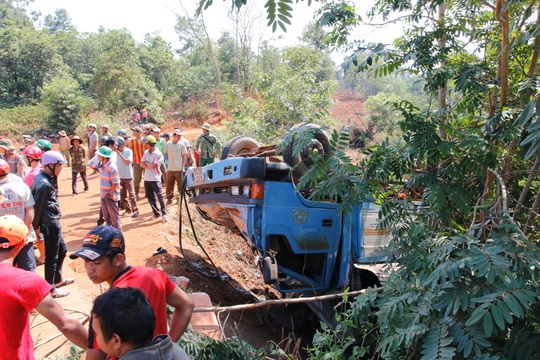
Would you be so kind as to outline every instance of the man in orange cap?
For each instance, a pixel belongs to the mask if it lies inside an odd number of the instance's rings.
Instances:
[[[76,319],[67,314],[65,310],[55,301],[51,295],[52,286],[37,274],[13,267],[13,260],[19,252],[26,244],[26,239],[28,228],[21,219],[14,215],[5,215],[0,217],[0,284],[0,299],[2,299],[2,306],[0,306],[0,346],[2,359],[34,359],[34,344],[30,332],[30,323],[29,310],[34,308],[52,323],[71,341],[80,347],[86,348],[88,332]]]

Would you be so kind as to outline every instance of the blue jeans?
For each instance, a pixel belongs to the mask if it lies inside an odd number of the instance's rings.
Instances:
[[[34,251],[34,242],[30,242],[22,248],[17,256],[14,258],[13,265],[17,265],[21,269],[29,271],[36,272],[36,265]]]
[[[154,214],[159,215],[160,213],[157,207],[156,200],[156,196],[161,208],[161,215],[167,215],[167,212],[164,197],[163,195],[161,182],[156,182],[144,181],[145,190],[146,192],[146,196]]]

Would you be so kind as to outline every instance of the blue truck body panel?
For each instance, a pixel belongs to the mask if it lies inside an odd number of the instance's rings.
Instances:
[[[234,157],[200,168],[189,168],[186,175],[186,184],[190,194],[190,202],[195,204],[202,215],[209,220],[241,233],[263,257],[268,256],[276,260],[279,277],[274,285],[282,292],[311,293],[325,293],[331,291],[343,291],[349,284],[353,263],[373,263],[372,251],[385,241],[385,233],[376,229],[377,207],[369,202],[356,204],[350,213],[340,214],[337,203],[328,201],[313,202],[308,200],[296,191],[291,178],[290,169],[285,163],[268,163],[265,158],[250,158]],[[256,189],[262,188],[262,198],[254,196]],[[366,239],[370,240],[371,244],[366,244]]]

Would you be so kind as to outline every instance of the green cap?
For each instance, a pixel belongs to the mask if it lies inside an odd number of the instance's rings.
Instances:
[[[112,150],[108,147],[107,146],[104,146],[100,147],[97,153],[97,155],[107,158],[110,158],[112,154]]]
[[[40,139],[35,143],[35,147],[36,146],[42,150],[46,150],[44,151],[50,150],[52,149],[52,145],[50,141],[44,139]]]

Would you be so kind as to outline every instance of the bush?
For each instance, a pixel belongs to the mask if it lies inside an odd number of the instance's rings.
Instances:
[[[50,109],[50,114],[47,118],[47,123],[50,128],[55,131],[60,130],[64,130],[71,133],[77,128],[80,119],[80,115],[84,109],[89,107],[92,101],[88,98],[83,96],[82,91],[80,91],[78,83],[74,79],[67,77],[56,77],[48,84],[43,88],[43,102]]]
[[[45,125],[44,121],[49,115],[48,109],[42,105],[35,106],[23,106],[7,109],[0,110],[0,127],[2,135],[8,134],[12,138],[19,138],[22,134],[41,131]]]

